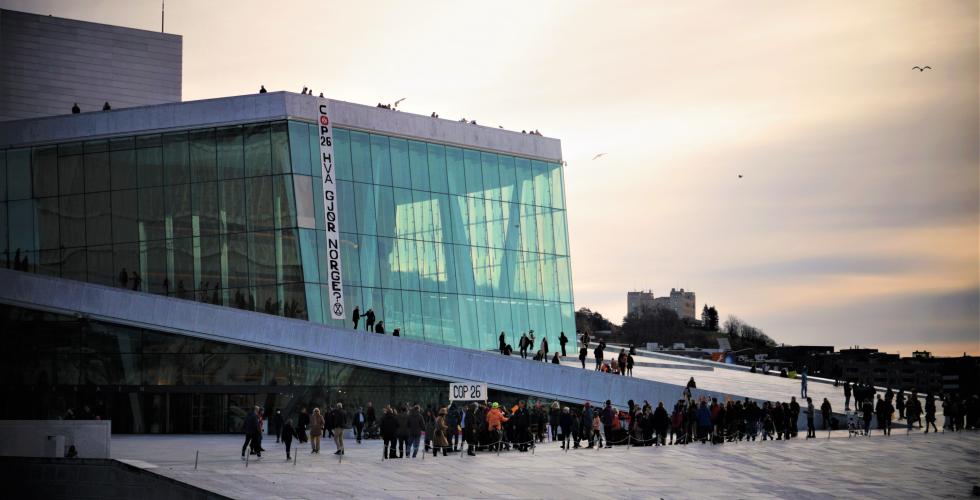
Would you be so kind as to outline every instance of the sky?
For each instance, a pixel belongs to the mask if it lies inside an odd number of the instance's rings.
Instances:
[[[372,105],[405,97],[401,110],[451,119],[465,117],[514,130],[533,129],[562,140],[575,300],[576,307],[589,307],[618,322],[626,312],[626,292],[644,288],[665,296],[672,287],[696,291],[698,310],[706,303],[758,327],[781,343],[801,345],[870,346],[907,355],[919,348],[941,355],[980,354],[980,36],[977,1],[765,1],[723,2],[611,1],[459,2],[208,1],[170,0],[166,6],[166,31],[183,35],[183,100],[252,93],[259,89],[299,91],[304,85],[333,98]],[[159,1],[0,0],[4,8],[159,31]]]

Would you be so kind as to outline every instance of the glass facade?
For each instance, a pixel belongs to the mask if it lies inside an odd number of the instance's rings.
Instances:
[[[325,283],[325,238],[316,128],[299,120],[269,122],[5,150],[0,153],[0,241],[7,267],[348,327],[350,322],[330,319]],[[495,349],[501,330],[515,347],[522,332],[534,329],[537,339],[547,336],[552,351],[558,348],[558,334],[564,330],[575,350],[574,317],[562,173],[560,164],[367,132],[336,128],[335,145],[345,299],[348,310],[372,308],[389,332],[398,327],[405,337],[478,349]]]
[[[267,410],[282,409],[285,416],[295,418],[302,408],[324,407],[342,401],[348,409],[373,403],[377,409],[386,404],[418,403],[424,406],[445,404],[448,399],[448,383],[439,381],[184,336],[8,306],[0,305],[0,338],[5,346],[0,352],[0,419],[44,419],[63,418],[70,408],[77,417],[111,419],[113,433],[192,433],[241,432],[246,413],[256,404]],[[491,390],[491,399],[512,405],[520,396]]]

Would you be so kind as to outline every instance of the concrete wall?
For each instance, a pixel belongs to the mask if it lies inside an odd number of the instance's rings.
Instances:
[[[104,102],[108,101],[114,109],[127,107],[180,101],[182,80],[182,36],[0,9],[0,121],[71,113],[71,107],[76,101],[83,112],[100,112]]]
[[[0,420],[0,456],[37,457],[62,457],[69,446],[74,445],[80,458],[109,458],[111,449],[111,426],[109,421],[91,420]],[[51,436],[63,436],[63,446],[52,455],[51,445],[56,442]]]
[[[224,496],[184,483],[115,460],[99,459],[60,459],[0,457],[0,483],[3,489],[3,498],[18,499],[75,500],[91,499],[106,500],[213,500],[229,498]]]
[[[5,122],[0,122],[0,147],[28,145],[119,135],[157,132],[218,126],[236,123],[289,119],[311,122],[316,120],[317,98],[286,92],[265,93],[132,108],[107,112],[89,113]],[[555,139],[384,109],[339,101],[330,100],[334,124],[339,126],[457,146],[468,147],[550,161],[561,161],[561,142]]]

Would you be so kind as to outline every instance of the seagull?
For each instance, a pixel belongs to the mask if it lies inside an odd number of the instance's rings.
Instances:
[[[401,98],[394,102],[393,106],[391,107],[396,108],[397,108],[398,104],[406,99],[407,98]]]
[[[595,160],[607,154],[608,153],[602,153],[595,155],[592,160]]]
[[[933,69],[929,66],[919,67],[921,66],[915,66],[912,68],[913,70],[917,69],[921,72],[922,72],[926,69],[932,70],[930,69]]]

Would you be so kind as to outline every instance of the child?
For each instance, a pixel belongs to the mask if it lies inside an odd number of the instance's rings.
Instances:
[[[602,423],[599,414],[595,413],[593,416],[592,425],[593,432],[591,441],[594,440],[598,440],[598,447],[601,448],[603,447],[603,441],[601,433],[602,427]]]

